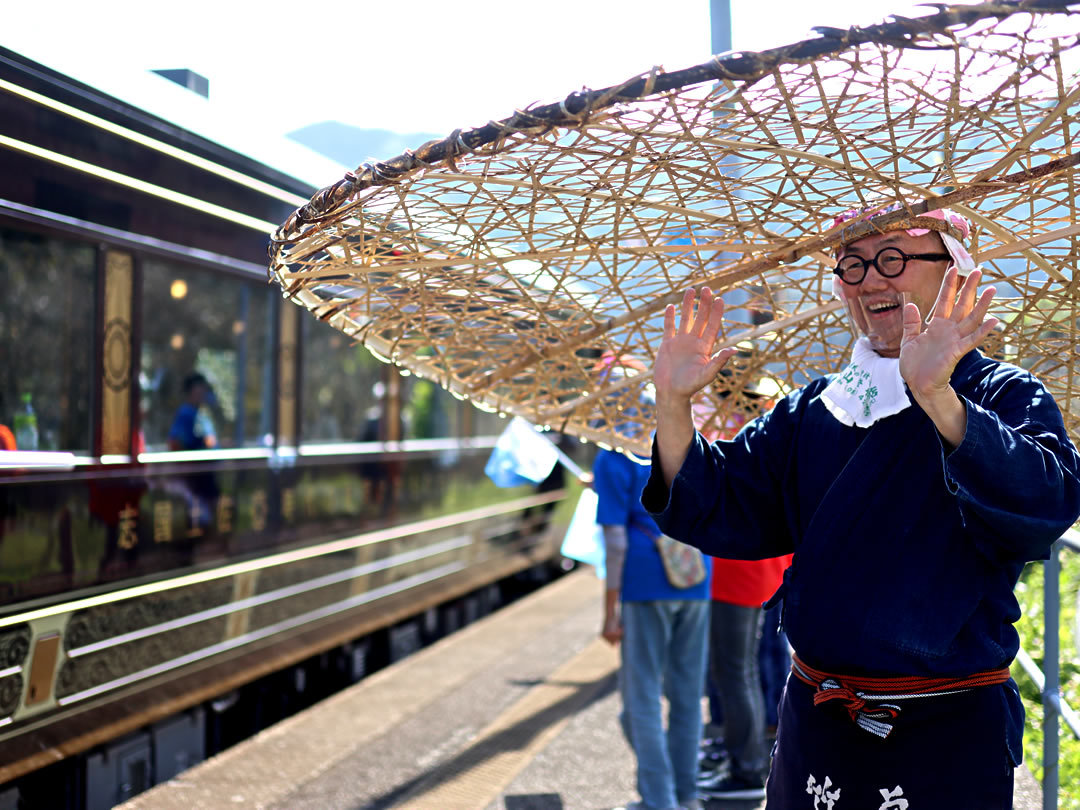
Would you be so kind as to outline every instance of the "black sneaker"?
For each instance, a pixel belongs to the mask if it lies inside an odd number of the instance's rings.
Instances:
[[[702,771],[713,770],[723,765],[729,761],[729,754],[722,740],[714,741],[709,741],[699,749],[698,759],[699,767]]]
[[[726,752],[726,745],[723,737],[714,737],[712,738],[704,738],[700,746],[702,753],[707,754],[711,752]]]
[[[725,763],[721,767],[711,770],[703,771],[699,771],[695,784],[700,791],[704,792],[721,784],[729,780],[731,775],[730,763]]]
[[[724,799],[741,799],[745,800],[760,799],[765,798],[765,789],[762,781],[747,779],[731,775],[707,787],[698,782],[699,789],[707,798]]]

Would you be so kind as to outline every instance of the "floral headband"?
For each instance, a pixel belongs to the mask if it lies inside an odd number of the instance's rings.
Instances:
[[[881,231],[903,230],[913,237],[923,236],[933,230],[938,231],[958,270],[965,272],[975,268],[975,263],[961,240],[965,241],[969,239],[971,234],[971,224],[967,218],[949,209],[936,209],[917,215],[921,218],[939,220],[943,223],[941,228],[926,228],[920,227],[906,228],[900,223],[884,226]],[[848,222],[857,222],[870,221],[876,217],[906,209],[906,204],[899,202],[895,202],[883,207],[847,210],[833,219],[833,228]],[[848,243],[854,239],[841,242],[837,249],[838,253]]]

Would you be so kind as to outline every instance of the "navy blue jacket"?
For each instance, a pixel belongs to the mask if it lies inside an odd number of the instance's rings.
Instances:
[[[1012,591],[1026,561],[1047,557],[1050,546],[1080,515],[1080,457],[1068,438],[1058,408],[1043,385],[1028,372],[971,352],[961,359],[950,381],[968,411],[966,433],[960,445],[949,453],[929,418],[917,404],[866,429],[845,426],[829,414],[818,397],[830,380],[821,377],[780,402],[771,412],[749,424],[734,440],[708,444],[697,434],[669,493],[654,448],[653,471],[641,499],[664,532],[716,556],[741,559],[765,558],[795,552],[780,592],[784,601],[784,625],[794,649],[811,666],[838,673],[873,675],[965,675],[1009,664],[1020,642],[1013,625],[1021,613]]]

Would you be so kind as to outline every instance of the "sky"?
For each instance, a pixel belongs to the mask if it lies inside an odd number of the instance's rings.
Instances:
[[[615,84],[659,64],[670,71],[702,62],[710,56],[709,0],[384,0],[305,0],[252,2],[233,0],[176,0],[169,4],[122,0],[53,0],[5,4],[0,44],[90,82],[161,68],[189,68],[210,79],[210,109],[271,137],[329,119],[363,127],[437,134],[484,124],[534,102],[552,102],[584,86],[595,88]],[[846,26],[879,22],[891,13],[919,17],[932,11],[909,0],[834,0],[822,5],[798,0],[730,0],[734,50],[759,50],[806,38],[814,25]]]

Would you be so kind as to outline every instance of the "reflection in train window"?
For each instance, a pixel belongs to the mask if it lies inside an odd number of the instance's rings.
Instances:
[[[0,277],[3,281],[0,309],[0,423],[10,429],[0,447],[10,449],[13,442],[19,450],[90,451],[91,372],[94,340],[95,250],[87,245],[0,227]]]
[[[268,446],[273,444],[272,404],[274,312],[270,290],[265,284],[208,272],[160,260],[146,260],[143,271],[140,417],[147,451],[223,447]]]
[[[437,384],[406,373],[401,381],[402,405],[403,437],[407,439],[425,439],[455,437],[460,435],[462,403]]]
[[[302,415],[301,438],[302,442],[348,442],[384,440],[389,437],[383,419],[386,366],[375,358],[363,345],[330,326],[303,313],[301,317],[301,375],[300,406]]]

